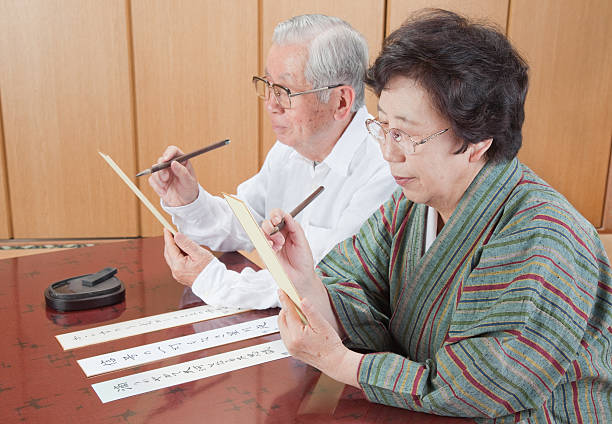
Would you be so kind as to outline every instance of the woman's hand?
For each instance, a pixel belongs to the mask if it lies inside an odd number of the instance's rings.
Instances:
[[[267,236],[276,252],[279,260],[301,299],[308,298],[311,303],[331,326],[332,330],[337,333],[341,331],[330,302],[327,290],[314,270],[314,263],[309,245],[302,228],[291,215],[280,210],[276,209],[271,211],[271,218],[262,223],[261,228]],[[284,228],[271,236],[269,235],[283,219],[285,220]]]
[[[306,299],[302,299],[302,311],[309,324],[303,324],[292,302],[285,293],[279,290],[279,296],[282,306],[278,319],[278,323],[282,339],[289,352],[294,357],[318,369],[332,378],[343,383],[359,387],[357,376],[362,355],[352,351],[345,347],[337,333],[319,311]]]
[[[290,214],[278,209],[273,209],[270,214],[270,219],[262,222],[261,228],[272,243],[272,247],[291,281],[294,285],[300,296],[306,296],[310,288],[318,278],[314,271],[314,263],[311,250],[302,228],[293,218]],[[271,237],[269,234],[273,231],[284,217],[285,223],[283,230],[275,233]]]

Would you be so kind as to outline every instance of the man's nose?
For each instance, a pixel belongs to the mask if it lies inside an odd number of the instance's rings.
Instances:
[[[275,97],[273,93],[270,92],[265,102],[266,109],[271,113],[282,113],[284,110],[279,104]]]

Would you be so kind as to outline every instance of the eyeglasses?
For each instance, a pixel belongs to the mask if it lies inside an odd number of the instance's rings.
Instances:
[[[305,91],[292,93],[291,90],[281,85],[272,83],[264,78],[253,76],[252,80],[257,94],[262,100],[268,100],[271,91],[272,92],[276,101],[281,108],[286,109],[291,109],[291,98],[300,95],[313,93],[338,87],[345,84],[337,84],[324,87],[307,90]]]
[[[387,134],[391,136],[389,137],[398,144],[406,154],[414,154],[416,151],[416,146],[423,144],[432,139],[448,131],[449,128],[439,131],[420,140],[418,140],[401,130],[393,128],[385,129],[382,123],[374,119],[366,119],[366,126],[369,133],[382,145],[384,142]]]

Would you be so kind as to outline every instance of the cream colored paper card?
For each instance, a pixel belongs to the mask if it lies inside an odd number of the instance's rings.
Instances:
[[[172,226],[165,218],[153,205],[127,176],[121,169],[114,161],[110,156],[100,152],[98,152],[102,157],[109,165],[119,176],[125,183],[143,203],[163,226],[167,229],[174,235],[177,234],[175,230]]]
[[[88,377],[137,366],[152,362],[166,359],[180,355],[249,339],[279,332],[277,316],[272,316],[223,327],[149,344],[82,359],[76,361]]]
[[[232,308],[206,305],[202,306],[136,319],[78,331],[57,335],[56,338],[64,350],[72,349],[146,333],[183,325],[230,315],[247,311],[249,309]]]
[[[161,368],[130,375],[91,385],[103,403],[104,403],[177,385],[224,373],[233,371],[291,356],[281,340],[278,340],[232,351]],[[202,422],[206,422],[205,418]]]
[[[280,288],[287,294],[298,308],[298,312],[302,314],[300,308],[301,304],[298,294],[282,266],[260,227],[252,215],[244,202],[234,196],[223,193],[225,199],[244,229],[256,250]],[[303,314],[301,318],[305,321]]]

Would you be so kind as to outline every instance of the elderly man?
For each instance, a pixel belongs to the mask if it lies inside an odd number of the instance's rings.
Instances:
[[[305,228],[315,264],[336,244],[355,233],[363,222],[394,191],[395,183],[377,145],[368,133],[364,122],[369,116],[364,104],[364,76],[367,65],[367,45],[362,35],[342,19],[320,15],[302,15],[277,24],[266,62],[265,77],[252,77],[256,92],[265,102],[267,112],[278,141],[269,152],[260,172],[237,187],[237,196],[246,202],[259,223],[275,208],[291,210],[321,184],[326,188],[296,219]],[[219,251],[251,250],[252,246],[246,234],[223,199],[211,195],[198,185],[192,165],[173,162],[171,168],[153,174],[148,181],[162,199],[162,206],[170,214],[181,232],[174,237],[165,232],[165,258],[175,278],[209,304],[262,309],[279,306],[276,284],[267,270],[258,271],[248,268],[239,273],[229,270],[211,254],[195,242]],[[169,146],[159,161],[166,161],[182,153],[177,147]]]

